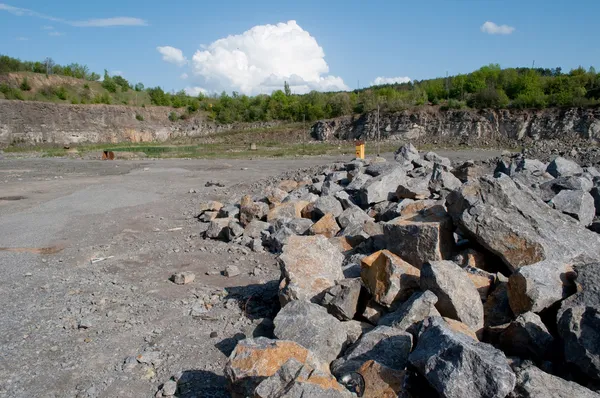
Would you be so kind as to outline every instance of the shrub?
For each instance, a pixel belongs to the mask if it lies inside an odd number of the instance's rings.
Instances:
[[[487,87],[477,92],[469,98],[468,102],[467,102],[470,107],[477,108],[501,108],[506,107],[509,103],[509,99],[504,90],[500,89],[496,89],[491,87]]]
[[[13,100],[24,100],[24,98],[22,93],[20,89],[11,87],[5,84],[0,84],[0,90],[4,95],[6,99]]]
[[[74,97],[71,101],[71,104],[79,104],[79,101],[75,98]]]
[[[136,119],[139,121],[144,121],[144,117],[142,115],[138,114],[136,114]]]
[[[20,85],[20,89],[24,91],[30,91],[31,89],[31,87],[28,81],[28,79],[26,76],[22,81]]]
[[[109,94],[108,93],[104,93],[102,94],[98,94],[94,97],[93,102],[96,104],[111,104],[111,98]]]
[[[89,90],[90,88],[89,84],[85,83],[83,87],[85,88],[83,89]]]
[[[169,113],[169,117],[168,117],[171,122],[174,122],[178,120],[179,118],[179,117],[176,112],[173,111]]]
[[[61,100],[67,100],[67,92],[64,86],[60,86],[56,91],[55,89],[55,95]]]

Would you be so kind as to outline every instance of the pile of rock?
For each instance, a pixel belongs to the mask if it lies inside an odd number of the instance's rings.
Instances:
[[[454,168],[450,161],[432,152],[421,154],[410,144],[397,150],[394,163],[378,159],[337,164],[311,178],[282,181],[278,187],[268,187],[260,197],[245,196],[238,205],[206,204],[200,217],[206,237],[233,241],[261,251],[263,247],[280,253],[281,279],[279,287],[280,310],[275,318],[273,336],[241,340],[230,357],[225,371],[233,396],[268,397],[507,397],[593,397],[600,386],[600,263],[600,236],[586,228],[600,209],[598,200],[599,172],[558,158],[547,164],[521,157],[501,159],[494,177],[470,161]]]

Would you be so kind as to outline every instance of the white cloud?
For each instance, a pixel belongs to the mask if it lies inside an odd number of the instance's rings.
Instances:
[[[123,76],[124,73],[123,72],[119,70],[114,70],[116,71],[111,71],[110,74],[112,76]]]
[[[486,21],[480,28],[482,32],[493,35],[497,34],[504,35],[508,35],[514,32],[515,28],[511,26],[507,25],[498,25],[495,23],[490,21]]]
[[[204,94],[208,94],[208,91],[205,89],[201,87],[186,87],[184,90],[188,95],[193,96],[197,96],[201,93]]]
[[[330,75],[324,52],[314,37],[293,21],[273,25],[258,25],[241,34],[229,36],[218,40],[207,46],[203,46],[194,55],[191,62],[194,75],[202,80],[204,86],[216,91],[236,91],[247,94],[269,93],[276,89],[282,89],[284,81],[288,82],[293,93],[303,93],[313,90],[327,91],[350,90],[341,78]]]
[[[408,77],[377,77],[377,78],[369,84],[372,85],[383,85],[388,84],[403,83],[407,83],[411,81],[412,80]]]
[[[16,40],[19,41],[27,41],[30,39],[26,37],[17,37]]]
[[[47,34],[50,36],[58,37],[60,36],[64,36],[65,34],[66,33],[55,31],[51,31]]]
[[[149,24],[144,20],[139,18],[127,17],[117,17],[98,19],[92,19],[76,21],[71,21],[40,13],[33,10],[11,6],[4,3],[0,3],[0,11],[6,11],[20,17],[25,16],[38,18],[77,27],[100,27],[123,26],[146,26]],[[42,29],[51,30],[54,28],[50,26],[46,26]]]
[[[180,78],[184,80],[188,78],[190,76],[186,73],[184,73],[180,75]]]
[[[42,26],[41,29],[44,30],[54,30],[54,27],[49,25],[44,25],[46,26]]]
[[[183,54],[182,50],[169,46],[160,46],[156,49],[163,55],[162,59],[167,62],[173,63],[182,66],[188,62],[186,58]]]

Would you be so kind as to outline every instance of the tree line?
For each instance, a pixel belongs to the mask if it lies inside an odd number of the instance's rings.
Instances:
[[[378,107],[384,111],[399,111],[421,105],[439,105],[444,109],[476,108],[529,108],[593,106],[600,103],[600,74],[591,66],[588,70],[580,66],[565,73],[561,68],[502,68],[497,64],[490,64],[470,73],[398,84],[379,85],[349,92],[312,92],[300,95],[291,93],[289,85],[285,83],[283,90],[277,90],[268,95],[247,96],[236,92],[206,95],[191,96],[182,91],[169,93],[158,87],[146,88],[140,83],[133,85],[121,76],[111,76],[105,70],[101,86],[110,93],[126,92],[130,90],[146,93],[152,105],[186,108],[183,118],[201,110],[217,121],[223,123],[281,120],[294,122],[309,121],[371,111]],[[6,56],[0,56],[0,73],[24,71],[62,75],[93,81],[100,81],[100,76],[90,71],[85,65],[73,64],[63,66],[55,64],[48,59],[43,62],[25,62]]]

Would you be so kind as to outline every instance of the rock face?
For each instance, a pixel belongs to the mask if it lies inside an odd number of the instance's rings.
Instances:
[[[580,227],[575,220],[549,207],[531,192],[528,188],[503,174],[496,178],[485,176],[476,181],[467,183],[448,196],[448,209],[457,224],[467,232],[474,239],[502,259],[509,268],[514,271],[522,267],[546,260],[554,260],[568,263],[577,257],[581,260],[597,258],[600,254],[600,236]]]
[[[381,113],[380,118],[380,134],[382,138],[392,137],[398,140],[416,140],[427,137],[435,137],[440,142],[448,141],[459,142],[466,140],[475,144],[487,139],[491,140],[520,139],[526,138],[536,139],[561,138],[566,140],[579,138],[598,137],[598,121],[600,114],[599,110],[578,108],[566,109],[546,109],[542,111],[520,110],[451,110],[443,111],[435,108],[419,109],[392,113]],[[372,140],[377,138],[377,111],[357,116],[346,116],[317,122],[311,129],[311,135],[319,140],[339,139],[344,140]]]
[[[600,380],[600,263],[591,263],[576,268],[578,293],[563,302],[557,316],[558,324],[558,331],[564,342],[564,352],[566,360],[575,365],[583,372],[595,380]]]
[[[464,270],[463,270],[456,264],[450,261],[432,261],[424,264],[421,270],[421,278],[420,282],[422,290],[429,290],[436,294],[438,300],[435,306],[441,315],[463,322],[475,331],[481,330],[484,324],[484,315],[483,306],[478,292]]]
[[[463,334],[451,330],[441,318],[428,318],[425,322],[416,347],[409,357],[410,362],[417,370],[441,396],[450,398],[485,397],[506,397],[514,388],[516,379],[515,375],[508,365],[506,358],[502,352],[487,344],[478,342]]]
[[[426,261],[437,261],[451,258],[454,250],[453,227],[452,220],[441,206],[435,206],[420,213],[400,217],[383,224],[384,235],[387,249],[396,254],[418,268]]]
[[[568,381],[544,372],[530,363],[527,363],[516,369],[516,385],[514,390],[509,397],[513,398],[600,398],[600,395],[576,383]]]
[[[343,357],[336,360],[331,364],[332,373],[339,377],[346,373],[357,371],[366,362],[370,360],[374,360],[381,364],[396,370],[403,370],[408,363],[408,357],[412,348],[412,335],[398,329],[385,326],[379,326],[374,329],[366,333],[353,345],[346,351]]]
[[[292,341],[274,340],[260,337],[255,339],[246,339],[239,342],[230,356],[225,367],[225,374],[228,380],[231,392],[236,397],[252,396],[255,388],[265,379],[275,374],[280,367],[292,358],[300,362],[326,372],[327,368],[314,354],[304,347]]]
[[[394,254],[386,250],[382,250],[362,259],[361,264],[361,277],[364,284],[372,295],[375,301],[382,305],[389,307],[396,301],[404,301],[415,291],[419,289],[419,281],[420,271]]]
[[[351,398],[352,396],[349,391],[339,384],[331,374],[316,369],[293,358],[285,363],[274,375],[261,382],[254,392],[253,398],[293,398],[312,397],[337,398]]]
[[[342,268],[343,256],[324,236],[319,235],[315,236],[290,236],[279,259],[282,275],[279,294],[282,305],[293,300],[315,300],[326,289],[335,285],[335,281],[344,279]]]
[[[328,363],[334,360],[340,353],[347,339],[347,334],[341,325],[339,320],[327,313],[326,309],[316,304],[303,301],[294,301],[285,306],[274,319],[275,329],[273,334],[280,339],[294,341],[312,351],[321,358]]]

